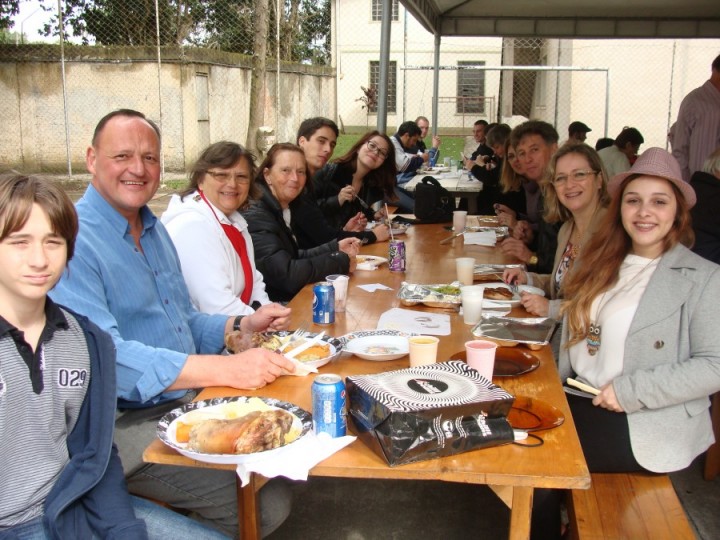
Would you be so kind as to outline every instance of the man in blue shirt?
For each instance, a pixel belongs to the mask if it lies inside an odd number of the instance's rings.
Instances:
[[[233,355],[221,355],[225,333],[237,328],[246,331],[280,330],[288,327],[290,309],[272,303],[245,317],[201,314],[192,307],[171,237],[146,205],[158,189],[160,176],[160,136],[158,128],[137,111],[121,110],[106,115],[98,124],[85,160],[92,177],[91,184],[76,206],[81,223],[74,258],[52,294],[53,299],[85,315],[112,336],[117,350],[117,389],[119,409],[115,437],[125,468],[130,492],[166,502],[174,507],[184,508],[228,534],[237,535],[236,492],[234,473],[229,471],[190,469],[142,463],[142,451],[154,439],[157,420],[166,412],[195,396],[187,390],[209,386],[232,386],[238,388],[259,388],[271,382],[285,371],[294,372],[293,364],[280,355],[260,348]],[[289,514],[290,500],[286,487],[271,481],[261,493],[262,533],[269,534]]]

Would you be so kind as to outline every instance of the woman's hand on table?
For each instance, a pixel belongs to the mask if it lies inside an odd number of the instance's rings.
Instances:
[[[358,212],[358,213],[349,219],[343,228],[343,230],[350,232],[363,232],[367,225],[367,218],[362,212]]]
[[[355,196],[355,193],[351,185],[347,185],[340,190],[337,196],[341,207],[344,203],[352,201]]]
[[[384,223],[378,225],[371,230],[375,234],[377,242],[383,242],[389,239],[390,235],[390,230],[388,226]]]
[[[521,293],[521,302],[523,306],[530,314],[541,317],[546,317],[549,312],[549,300],[541,295],[526,293]]]
[[[290,322],[291,309],[276,303],[270,303],[262,306],[252,314],[246,317],[247,321],[247,329],[253,332],[276,331],[288,330]]]
[[[263,348],[254,348],[240,353],[227,356],[227,363],[223,367],[223,384],[241,389],[256,389],[261,388],[272,382],[278,377],[286,373],[295,373],[295,365],[282,355]]]
[[[503,226],[507,226],[512,229],[517,223],[516,212],[505,205],[497,203],[493,205],[498,219],[499,225]]]
[[[359,239],[355,238],[346,238],[339,241],[338,245],[341,252],[345,253],[352,258],[356,257],[359,253],[361,243]]]
[[[524,263],[528,263],[533,254],[524,242],[521,241],[514,238],[505,238],[499,245],[502,252],[506,255],[512,256]]]
[[[513,229],[512,234],[513,238],[520,240],[526,244],[530,244],[534,237],[534,233],[528,221],[522,220],[521,221],[517,221]]]
[[[527,273],[521,268],[506,268],[503,273],[503,281],[508,284],[528,284]]]
[[[624,411],[617,399],[612,382],[602,387],[600,393],[593,398],[593,405],[602,407],[611,411],[620,413]]]

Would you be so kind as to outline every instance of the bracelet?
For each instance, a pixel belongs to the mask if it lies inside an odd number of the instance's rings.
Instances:
[[[245,315],[239,315],[235,317],[233,324],[233,330],[236,331],[240,331],[241,329],[241,323]]]

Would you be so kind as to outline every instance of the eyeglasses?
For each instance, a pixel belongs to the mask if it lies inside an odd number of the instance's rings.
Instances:
[[[232,177],[238,185],[248,185],[250,182],[250,178],[246,174],[242,173],[233,174],[226,172],[206,171],[209,175],[213,177],[217,182],[227,183]]]
[[[560,185],[565,185],[568,179],[571,178],[577,182],[584,182],[590,176],[599,174],[599,171],[585,170],[578,170],[568,175],[562,175],[556,176],[553,180],[553,184],[557,186]]]
[[[367,148],[372,152],[378,155],[384,159],[386,159],[388,155],[387,151],[379,147],[374,141],[370,140],[368,140],[366,144]]]

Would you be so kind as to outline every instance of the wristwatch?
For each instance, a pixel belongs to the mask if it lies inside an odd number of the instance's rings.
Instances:
[[[530,266],[534,266],[537,265],[538,261],[538,259],[537,255],[533,254],[532,254],[528,262],[529,267]]]
[[[245,315],[239,315],[235,317],[233,324],[233,330],[236,331],[240,331],[241,329],[241,322]]]

